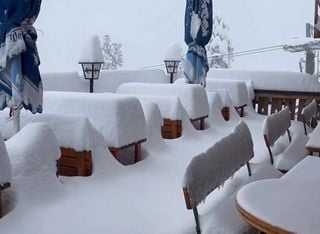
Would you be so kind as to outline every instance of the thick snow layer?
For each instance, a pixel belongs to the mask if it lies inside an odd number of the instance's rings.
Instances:
[[[284,152],[277,156],[275,162],[275,167],[280,170],[288,171],[299,162],[307,156],[308,152],[305,148],[306,144],[309,139],[309,137],[303,134],[298,134],[293,137],[292,141],[289,145]]]
[[[121,85],[117,90],[118,93],[128,94],[149,95],[164,96],[173,95],[178,96],[190,119],[195,119],[201,117],[207,116],[209,113],[209,106],[207,96],[205,90],[201,85],[187,84],[156,84],[134,83],[127,83]]]
[[[183,187],[188,189],[192,207],[197,206],[200,202],[204,201],[207,195],[215,189],[220,186],[240,168],[254,156],[253,147],[253,143],[249,128],[244,122],[240,122],[235,128],[231,134],[217,142],[204,153],[202,153],[194,157],[187,168],[184,176]]]
[[[233,107],[233,105],[227,90],[225,89],[217,89],[213,91],[207,91],[207,93],[215,93],[219,94],[220,97],[223,105],[223,107]]]
[[[150,69],[146,70],[130,70],[108,71],[101,71],[99,79],[94,81],[94,92],[116,92],[117,89],[121,84],[131,82],[155,83],[168,83],[170,79],[165,73],[163,69]]]
[[[251,233],[256,233],[256,229],[252,229],[248,223],[242,218],[236,208],[235,201],[236,195],[235,191],[222,205],[205,215],[204,219],[205,220],[201,219],[202,223],[201,227],[203,233]],[[264,163],[259,165],[252,165],[252,176],[247,179],[242,186],[243,186],[252,182],[265,179],[274,178],[278,178],[282,176],[282,173],[269,164]]]
[[[266,135],[270,145],[272,146],[275,142],[281,135],[285,134],[287,129],[289,129],[291,125],[291,116],[290,111],[288,107],[287,107],[278,112],[266,117],[264,122],[263,125],[263,134]]]
[[[46,91],[64,91],[83,92],[89,92],[89,81],[85,81],[85,80],[81,78],[77,72],[67,72],[63,73],[42,73],[41,76],[43,84],[43,89]]]
[[[309,140],[306,145],[308,147],[313,147],[317,148],[320,147],[320,141],[319,143],[320,135],[320,125],[316,125],[318,126],[312,131],[311,136]]]
[[[143,95],[129,94],[137,98],[141,101],[153,102],[153,103],[157,104],[160,109],[162,117],[165,119],[177,120],[181,120],[182,119],[183,107],[180,100],[177,96],[170,96],[172,95],[165,96],[161,96]]]
[[[0,136],[0,175],[0,186],[6,183],[10,183],[12,178],[12,170],[10,161],[8,155],[6,147],[3,139],[1,135]]]
[[[53,131],[58,141],[59,147],[70,148],[79,151],[83,151],[85,150],[89,151],[93,150],[94,146],[93,141],[94,128],[88,118],[84,116],[78,115],[68,115],[48,113],[36,114],[34,115],[27,111],[21,110],[20,117],[20,121],[21,127],[23,127],[30,123],[43,122],[49,125]],[[7,111],[0,112],[0,130],[3,134],[4,138],[7,139],[11,138],[13,133],[12,129],[13,123],[12,118],[9,117]]]
[[[284,179],[301,180],[305,181],[306,180],[316,180],[318,181],[320,177],[320,169],[319,171],[320,165],[320,157],[308,156],[305,158],[285,174],[284,174],[282,178]]]
[[[304,115],[306,121],[313,117],[316,117],[317,113],[318,105],[316,101],[314,99],[312,102],[303,108],[301,114]]]
[[[293,233],[319,233],[320,227],[318,218],[320,214],[320,207],[319,202],[320,190],[318,189],[319,181],[300,181],[284,179],[269,179],[251,183],[241,189],[237,194],[236,199],[239,205],[249,213],[257,218],[266,222],[273,226],[283,228],[283,229]]]
[[[146,138],[146,124],[144,114],[140,103],[137,98],[110,93],[97,94],[91,93],[51,92],[44,92],[44,113],[50,113],[78,115],[82,115],[88,117],[93,126],[106,138],[106,146],[111,147],[120,147]]]
[[[215,91],[215,89],[226,89],[228,92],[230,98],[231,98],[233,105],[237,107],[245,105],[247,105],[249,102],[248,92],[246,84],[244,81],[234,80],[213,79],[212,80],[208,79],[206,83],[206,90],[209,91]]]
[[[320,92],[320,84],[317,79],[310,75],[305,73],[292,72],[286,71],[247,71],[243,70],[223,69],[212,69],[208,72],[207,79],[222,79],[243,80],[247,81],[251,79],[254,89],[263,90],[293,91],[308,92]]]
[[[221,97],[218,92],[213,92],[207,91],[208,103],[209,101],[210,114],[217,112],[220,112],[220,114],[222,109],[224,106]]]
[[[28,125],[22,129],[15,136],[8,140],[6,142],[8,153],[13,166],[13,176],[14,184],[18,191],[18,196],[21,199],[31,200],[38,199],[43,199],[58,192],[62,185],[58,180],[56,175],[57,169],[57,161],[60,156],[60,150],[55,136],[51,128],[47,124],[41,123],[34,123]]]
[[[87,42],[83,48],[82,54],[80,58],[79,62],[104,62],[102,51],[101,44],[99,37],[96,35],[94,36],[92,36]]]
[[[181,61],[183,56],[183,50],[179,43],[172,43],[174,44],[170,44],[165,54],[164,60],[174,60]]]

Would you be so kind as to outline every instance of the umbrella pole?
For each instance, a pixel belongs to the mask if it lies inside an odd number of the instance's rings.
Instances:
[[[22,88],[20,87],[22,80],[22,74],[21,59],[21,55],[19,54],[12,58],[11,65],[11,74],[12,86],[16,86],[17,89],[18,89]],[[12,97],[13,119],[13,135],[14,135],[20,131],[20,111],[19,103],[14,103],[16,102],[14,97],[21,94],[15,92],[19,92],[19,91],[12,87]]]

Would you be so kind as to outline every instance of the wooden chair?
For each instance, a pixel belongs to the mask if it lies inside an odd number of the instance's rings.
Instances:
[[[304,131],[305,135],[308,135],[307,129],[307,125],[310,127],[315,128],[317,124],[317,113],[318,105],[316,101],[317,100],[313,100],[312,102],[303,108],[301,112],[303,125],[304,127]]]
[[[291,137],[289,129],[291,125],[291,114],[288,107],[286,107],[280,111],[269,116],[267,116],[264,122],[263,127],[263,131],[265,143],[268,149],[271,164],[273,165],[274,163],[274,156],[273,156],[271,148],[278,139],[286,132],[287,132],[289,140],[290,143],[291,141]]]

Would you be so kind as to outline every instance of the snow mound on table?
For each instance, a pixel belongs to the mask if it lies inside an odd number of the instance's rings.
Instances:
[[[57,140],[51,128],[47,124],[41,123],[34,123],[26,126],[12,138],[6,141],[6,143],[13,169],[13,177],[15,185],[21,195],[28,196],[25,198],[41,198],[50,194],[54,194],[58,192],[62,185],[58,180],[56,175],[57,169],[57,161],[60,156],[60,151]]]
[[[94,147],[93,141],[95,132],[94,128],[88,118],[84,116],[78,115],[68,115],[48,113],[36,114],[34,115],[27,111],[21,110],[20,117],[20,121],[21,127],[23,127],[30,123],[42,122],[49,125],[53,131],[58,141],[59,147],[69,148],[73,149],[77,151],[91,151]],[[8,139],[12,137],[12,118],[9,118],[5,112],[0,114],[1,131],[3,131],[5,139]]]
[[[45,91],[62,91],[83,92],[89,92],[89,82],[82,79],[77,72],[67,72],[63,73],[42,73],[41,76],[43,84],[43,87]]]
[[[202,201],[204,201],[207,195],[215,189],[220,186],[240,168],[254,156],[253,147],[253,143],[248,126],[242,121],[235,127],[232,133],[218,141],[210,148],[206,152],[194,157],[188,166],[185,173],[184,178],[183,187],[188,189],[192,207],[194,207]]]
[[[312,102],[303,108],[301,113],[303,114],[301,115],[304,115],[306,120],[310,119],[311,118],[316,116],[317,114],[318,105],[316,101],[314,99]]]
[[[99,79],[94,81],[94,92],[116,92],[117,89],[121,84],[131,82],[155,83],[168,83],[169,78],[162,69],[150,69],[146,70],[128,70],[106,71],[101,71]]]
[[[137,98],[141,101],[145,101],[150,102],[157,104],[160,109],[162,117],[165,119],[176,120],[181,120],[183,111],[182,112],[183,107],[180,100],[177,96],[161,96],[143,95],[129,94]]]
[[[111,147],[120,147],[146,138],[146,124],[143,110],[139,101],[133,97],[119,95],[111,93],[95,94],[97,93],[82,93],[60,92],[44,92],[44,113],[53,113],[73,115],[82,115],[87,117],[95,128],[106,138],[106,146]]]
[[[0,133],[0,136],[0,175],[0,186],[5,184],[6,183],[11,183],[12,177],[12,169],[6,146],[2,137]]]
[[[254,89],[262,90],[285,91],[310,92],[320,92],[320,83],[312,76],[306,73],[295,72],[285,71],[248,71],[244,70],[222,69],[211,69],[208,73],[207,80],[212,79],[222,79],[243,80],[247,81],[251,79]]]
[[[166,96],[171,95],[178,96],[190,119],[195,119],[201,117],[207,116],[209,113],[209,106],[205,90],[201,85],[191,84],[156,84],[134,83],[127,83],[122,85],[117,89],[117,93],[128,94],[148,95],[161,96]]]
[[[281,135],[285,134],[286,130],[291,127],[291,116],[290,111],[288,107],[287,107],[278,112],[266,117],[264,122],[263,125],[263,134],[266,135],[270,145],[272,146],[275,142]]]

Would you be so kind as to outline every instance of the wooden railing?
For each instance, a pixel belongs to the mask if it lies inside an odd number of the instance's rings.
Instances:
[[[310,92],[305,92],[283,91],[257,90],[255,90],[255,98],[253,101],[253,106],[256,111],[261,114],[268,115],[279,111],[286,106],[288,106],[291,112],[291,120],[297,120],[302,121],[301,110],[307,105],[314,99],[318,102],[318,114],[317,119],[320,120],[320,114],[319,116],[320,108],[320,93]]]

